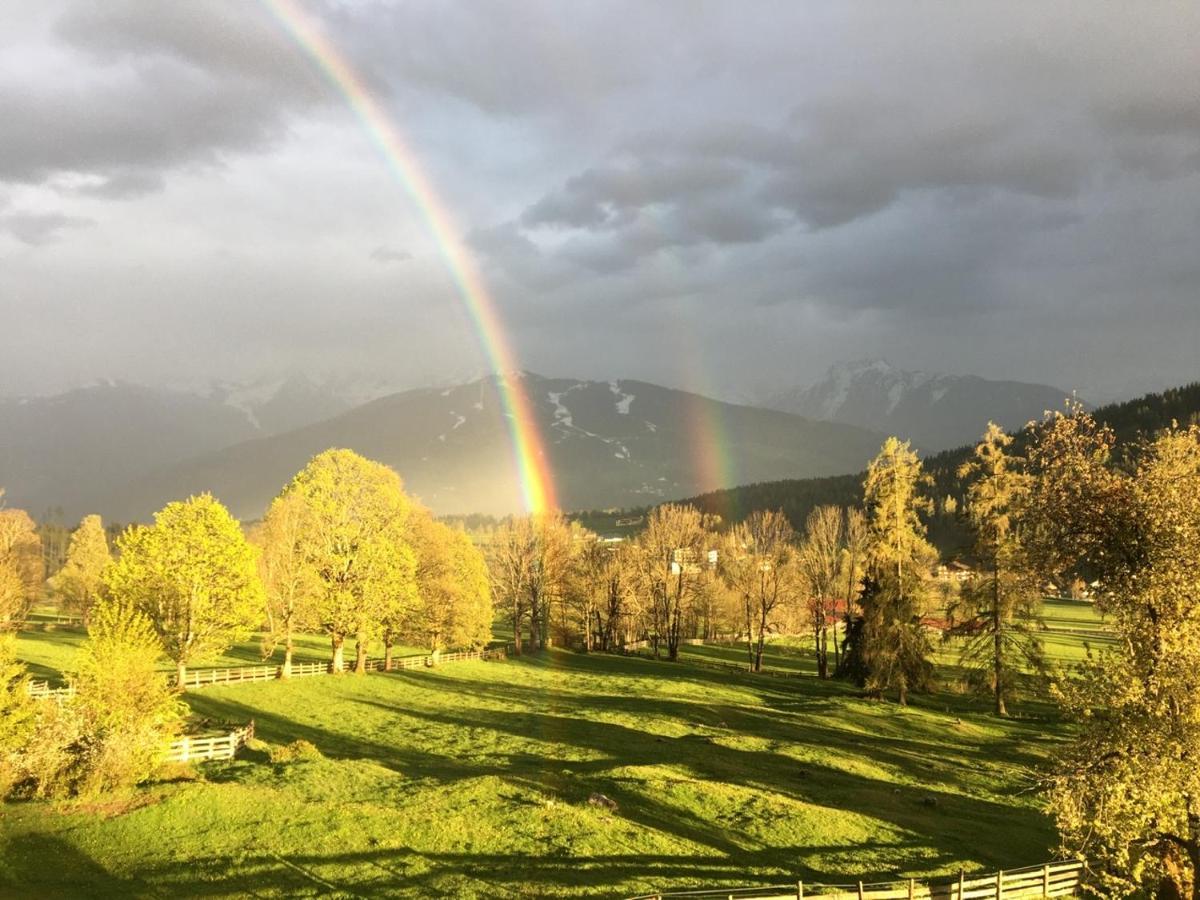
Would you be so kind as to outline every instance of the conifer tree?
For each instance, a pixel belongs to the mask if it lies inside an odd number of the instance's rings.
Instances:
[[[178,687],[183,687],[187,667],[194,661],[219,653],[248,635],[262,621],[263,595],[254,548],[247,542],[239,524],[219,502],[208,493],[168,504],[156,514],[153,526],[131,526],[117,540],[118,558],[105,570],[102,580],[105,597],[141,612],[150,620],[168,657],[176,663]]]
[[[85,626],[89,621],[92,608],[98,600],[102,575],[111,560],[107,537],[99,515],[90,515],[85,517],[71,536],[65,563],[50,581],[50,589],[68,611],[78,613],[84,620]]]
[[[931,680],[932,668],[928,658],[932,651],[921,622],[923,587],[935,552],[925,539],[925,528],[918,514],[929,511],[930,504],[920,491],[926,480],[918,457],[908,443],[889,436],[878,455],[869,465],[864,485],[864,497],[870,536],[870,564],[875,588],[860,595],[863,620],[855,650],[863,656],[856,664],[865,672],[865,687],[876,697],[895,689],[899,703],[906,704],[909,690],[926,688]]]
[[[1039,670],[1042,666],[1041,644],[1035,631],[1040,603],[1036,576],[1020,539],[1020,523],[1029,497],[1030,479],[1023,469],[1024,460],[1007,452],[1014,439],[992,422],[972,455],[959,469],[959,477],[967,480],[967,515],[976,534],[975,555],[982,571],[965,585],[958,604],[951,607],[951,634],[963,638],[962,664],[986,675],[996,715],[1007,716],[1007,702],[1013,690],[1020,662]]]

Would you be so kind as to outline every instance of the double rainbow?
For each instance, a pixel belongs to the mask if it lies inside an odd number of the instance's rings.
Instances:
[[[264,0],[265,4],[293,40],[315,62],[329,81],[343,96],[386,161],[394,176],[415,204],[430,231],[472,321],[485,356],[497,376],[498,391],[508,426],[523,502],[528,512],[539,513],[556,507],[552,477],[530,402],[517,371],[515,356],[509,344],[495,304],[462,241],[459,230],[415,156],[347,60],[292,0]]]

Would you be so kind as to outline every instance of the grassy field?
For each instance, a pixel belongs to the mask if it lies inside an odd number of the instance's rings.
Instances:
[[[1030,773],[1052,753],[1063,729],[1042,705],[1018,708],[1026,717],[1003,721],[985,715],[974,702],[947,693],[921,697],[908,709],[861,699],[847,686],[811,678],[808,651],[784,641],[769,648],[768,662],[778,676],[756,676],[711,665],[740,659],[740,648],[690,647],[683,663],[552,651],[501,663],[464,663],[435,670],[211,687],[187,695],[196,714],[233,723],[255,718],[263,744],[230,762],[198,765],[193,776],[143,787],[129,797],[95,805],[22,803],[0,807],[0,896],[172,897],[445,895],[498,897],[585,894],[613,896],[689,885],[890,878],[1039,863],[1053,852],[1054,834],[1030,790]],[[313,743],[322,758],[272,763],[269,750],[299,739]],[[615,800],[615,811],[588,801],[595,793]]]
[[[87,634],[80,628],[62,627],[50,631],[30,630],[17,632],[17,654],[25,662],[32,679],[62,682],[73,667],[75,653]],[[277,646],[269,657],[264,658],[262,652],[262,635],[254,635],[249,640],[235,644],[224,653],[196,662],[193,668],[236,666],[278,665],[282,663],[284,654],[282,646]],[[293,658],[295,662],[326,662],[331,658],[329,637],[321,635],[298,635],[294,642],[295,646]],[[394,649],[395,656],[418,655],[427,652],[417,647],[398,647]],[[351,639],[345,643],[346,665],[354,665],[354,643]],[[174,671],[174,664],[164,658],[158,666],[165,672]],[[382,656],[382,647],[377,643],[368,648],[371,656]]]

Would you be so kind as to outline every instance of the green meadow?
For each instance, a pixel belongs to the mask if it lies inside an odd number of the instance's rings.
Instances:
[[[771,644],[764,675],[739,671],[745,651],[735,646],[689,647],[680,663],[554,650],[499,662],[472,662],[404,672],[208,687],[185,695],[195,715],[211,723],[256,721],[258,740],[235,760],[175,768],[161,781],[100,803],[10,803],[0,808],[0,896],[188,897],[621,895],[694,886],[915,877],[1036,864],[1054,855],[1055,834],[1034,790],[1036,773],[1066,732],[1049,705],[1032,696],[1006,721],[987,714],[987,701],[947,691],[917,697],[910,708],[862,699],[850,685],[816,680],[804,641],[788,638]],[[22,647],[41,678],[67,669],[78,633],[64,630],[22,635]],[[316,751],[286,753],[299,740]]]

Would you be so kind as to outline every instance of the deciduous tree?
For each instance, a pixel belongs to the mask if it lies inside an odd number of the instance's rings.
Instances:
[[[0,509],[0,629],[15,628],[28,617],[29,611],[42,593],[44,572],[41,543],[33,520],[25,511],[16,509]]]
[[[99,515],[85,516],[71,536],[65,563],[49,581],[52,593],[59,599],[64,608],[83,617],[85,625],[89,622],[92,608],[99,598],[102,573],[111,561],[107,537]]]
[[[283,492],[300,497],[304,508],[303,554],[320,584],[314,604],[314,621],[331,639],[333,671],[343,671],[344,641],[349,634],[357,636],[356,673],[366,670],[366,645],[371,633],[377,629],[387,602],[399,593],[411,591],[415,584],[415,558],[408,541],[407,527],[411,506],[398,475],[388,467],[345,449],[330,449],[314,457]]]
[[[785,604],[795,600],[797,576],[796,557],[793,543],[795,535],[785,516],[779,511],[755,511],[743,522],[732,529],[720,562],[723,575],[741,603],[746,644],[752,670],[760,673],[766,636],[771,631],[774,614]]]
[[[835,612],[835,600],[840,581],[839,577],[842,566],[843,513],[837,506],[825,505],[816,508],[809,514],[798,559],[807,598],[807,607],[814,640],[819,678],[829,678],[828,638],[829,622]]]
[[[307,518],[308,507],[299,493],[284,493],[272,502],[261,524],[251,537],[259,549],[258,566],[264,590],[267,631],[264,643],[264,655],[268,657],[280,641],[284,647],[284,660],[280,671],[283,678],[291,677],[294,648],[294,634],[297,628],[310,623],[314,616],[314,605],[319,591],[319,579],[306,554],[306,541],[309,525]]]
[[[178,686],[183,687],[187,667],[195,660],[216,654],[248,635],[261,621],[264,600],[254,549],[248,544],[238,522],[210,494],[204,494],[169,504],[155,515],[154,526],[131,526],[117,541],[118,559],[104,571],[102,582],[106,597],[142,612],[151,622],[168,657],[176,663]]]
[[[1092,655],[1075,675],[1055,685],[1064,707],[1080,726],[1076,738],[1057,763],[1052,778],[1051,803],[1066,849],[1089,859],[1104,893],[1119,894],[1150,888],[1171,872],[1200,899],[1200,650],[1200,568],[1195,559],[1200,540],[1200,428],[1172,429],[1115,464],[1113,432],[1079,409],[1048,421],[1029,455],[1034,481],[1029,525],[1041,559],[1057,573],[1084,570],[1101,583],[1096,602],[1118,636],[1112,646]]]

